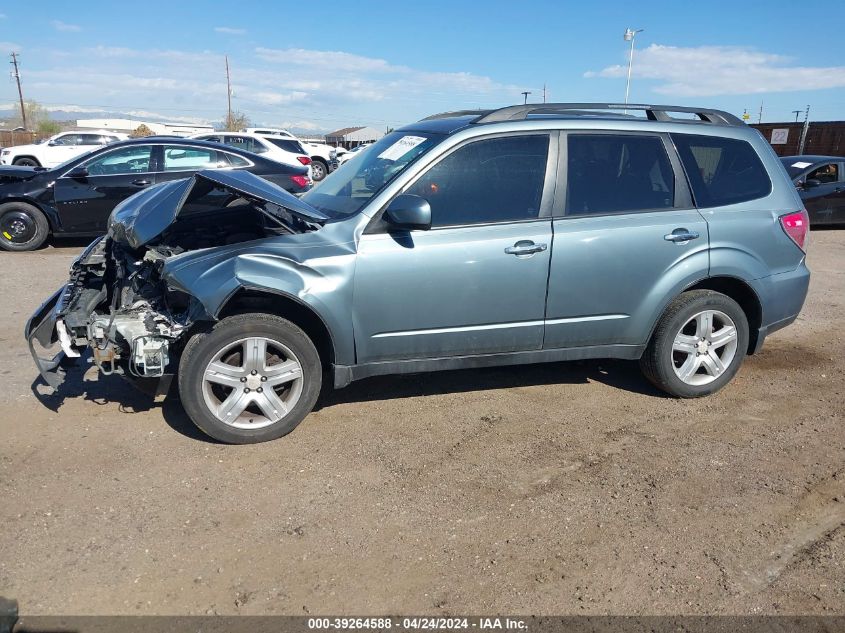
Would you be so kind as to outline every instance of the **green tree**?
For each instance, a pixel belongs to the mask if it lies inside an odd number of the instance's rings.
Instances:
[[[61,124],[59,122],[48,119],[45,119],[38,121],[35,127],[35,131],[40,135],[45,136],[52,136],[60,132],[62,128]]]
[[[227,113],[222,122],[223,130],[227,131],[238,132],[249,126],[250,122],[249,118],[244,114],[238,111],[232,111],[231,113]]]

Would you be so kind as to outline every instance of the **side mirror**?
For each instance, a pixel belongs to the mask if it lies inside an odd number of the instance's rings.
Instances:
[[[804,181],[803,188],[805,189],[809,189],[817,187],[821,185],[822,184],[820,180],[814,179],[806,179],[808,180]]]
[[[408,230],[429,230],[431,226],[431,210],[429,202],[420,196],[408,194],[402,194],[397,197],[389,204],[384,213],[384,219],[392,228]]]
[[[79,166],[74,168],[66,174],[68,178],[77,179],[83,179],[88,177],[89,173],[87,168],[83,166]]]
[[[59,144],[55,141],[51,140],[52,141],[48,141],[47,145],[50,146],[55,146]]]

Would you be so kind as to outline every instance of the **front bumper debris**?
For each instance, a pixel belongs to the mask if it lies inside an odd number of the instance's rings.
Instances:
[[[55,390],[65,381],[65,371],[62,364],[67,358],[64,348],[48,359],[41,356],[35,345],[36,341],[45,351],[60,342],[56,324],[58,314],[61,309],[68,287],[63,287],[58,290],[39,307],[28,320],[25,327],[25,336],[32,356],[41,376],[50,387]]]

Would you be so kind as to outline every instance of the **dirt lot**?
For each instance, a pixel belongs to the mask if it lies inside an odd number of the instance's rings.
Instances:
[[[382,613],[845,613],[845,230],[812,232],[810,264],[814,274],[809,299],[797,324],[770,337],[762,354],[748,360],[733,384],[715,396],[695,402],[666,399],[647,385],[632,362],[587,362],[372,379],[325,397],[319,410],[288,438],[263,445],[234,448],[205,441],[184,416],[175,397],[155,405],[116,378],[102,379],[80,369],[59,396],[44,396],[21,334],[26,317],[62,280],[79,243],[28,254],[0,254],[0,375],[3,381],[0,462],[0,595],[19,599],[23,614],[180,613],[261,614]]]

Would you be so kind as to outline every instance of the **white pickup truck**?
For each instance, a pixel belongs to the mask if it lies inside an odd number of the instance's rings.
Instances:
[[[286,130],[282,129],[266,128],[247,128],[245,132],[267,137],[280,137],[290,138],[298,140],[307,151],[312,161],[311,165],[312,171],[312,179],[316,182],[320,181],[329,173],[338,167],[338,157],[347,151],[343,148],[337,148],[324,144],[310,142],[299,139],[294,135]]]
[[[126,140],[128,135],[104,130],[80,132],[76,131],[60,133],[38,143],[3,148],[0,152],[0,164],[7,165],[29,166],[51,168],[106,144],[120,140]]]

